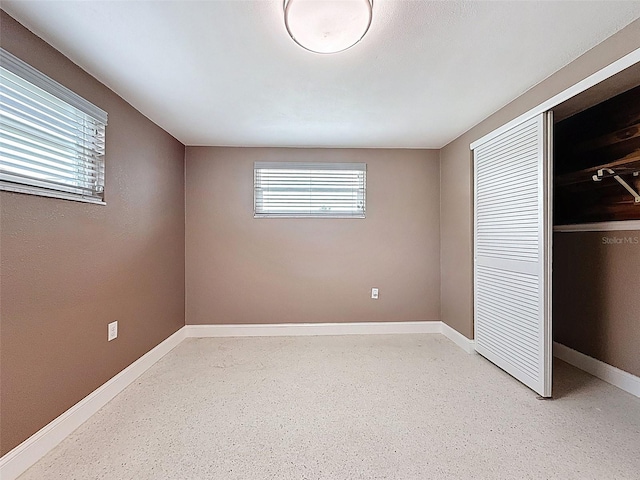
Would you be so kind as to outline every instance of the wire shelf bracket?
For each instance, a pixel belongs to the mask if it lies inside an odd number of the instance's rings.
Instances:
[[[598,169],[597,174],[592,176],[593,181],[599,182],[608,175],[612,176],[615,180],[627,190],[634,198],[634,203],[640,206],[640,194],[633,189],[626,181],[616,174],[614,170],[607,168],[603,169]],[[633,172],[633,177],[638,177],[640,174],[640,172]]]

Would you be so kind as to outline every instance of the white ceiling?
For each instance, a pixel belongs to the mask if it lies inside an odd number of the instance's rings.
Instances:
[[[373,24],[362,42],[347,51],[332,55],[318,55],[302,49],[288,37],[283,20],[282,0],[176,1],[1,1],[4,10],[127,100],[142,113],[187,145],[439,148],[640,16],[640,1],[516,1],[506,2],[464,1],[374,0]]]

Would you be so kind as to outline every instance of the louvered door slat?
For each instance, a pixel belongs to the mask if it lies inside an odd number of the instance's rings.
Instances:
[[[543,396],[551,396],[551,372],[550,273],[550,195],[548,178],[550,174],[549,128],[550,115],[544,114],[524,122],[518,126],[474,148],[475,175],[474,270],[475,342],[477,351]]]

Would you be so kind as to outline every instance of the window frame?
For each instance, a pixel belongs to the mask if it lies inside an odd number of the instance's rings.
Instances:
[[[367,163],[326,162],[320,163],[300,162],[254,162],[254,186],[253,190],[254,210],[254,218],[309,218],[360,219],[366,218],[366,185]],[[290,204],[283,207],[281,211],[270,211],[260,208],[264,201],[263,195],[268,189],[263,182],[262,176],[271,176],[272,180],[291,181],[290,179],[276,178],[278,169],[284,172],[280,175],[295,176],[293,191],[290,183],[289,188],[292,197],[296,197]],[[331,205],[321,205],[322,199],[335,206],[340,200],[335,197],[340,195],[340,183],[346,184],[342,191],[342,197],[355,195],[353,202],[353,209],[338,211],[321,211]],[[310,206],[308,211],[300,210],[305,206],[301,200],[307,192],[309,205],[315,203],[317,207],[313,212]],[[274,196],[278,196],[282,204],[282,194],[288,187],[276,183]],[[309,181],[308,193],[302,186],[305,180],[305,172],[315,172],[308,175]],[[346,177],[340,178],[342,172],[346,173]],[[346,201],[351,203],[351,198]],[[352,207],[347,204],[346,208]]]
[[[30,164],[17,153],[8,153],[4,169],[0,164],[0,190],[5,191],[104,205],[105,175],[105,136],[108,117],[106,112],[0,47],[0,65],[9,83],[1,82],[8,95],[8,104],[4,100],[0,114],[9,122],[3,135],[3,148],[33,152],[33,159],[48,158],[53,169],[71,168],[70,172],[77,171],[76,183],[63,184],[56,175],[41,180],[30,177],[26,174]],[[62,116],[61,111],[66,111],[76,119],[63,131],[72,139],[66,148],[61,140],[51,143],[53,131],[24,119],[30,117],[41,123],[45,117],[68,123],[70,119]],[[38,112],[47,111],[54,116],[33,116],[35,111],[25,105],[24,110],[19,109],[13,98],[27,99],[38,107]],[[67,160],[51,160],[44,152],[52,152],[52,148]],[[24,164],[24,171],[11,169],[11,158]],[[92,181],[82,182],[82,171],[86,177]],[[43,105],[59,105],[53,109]],[[21,92],[16,98],[12,91]],[[75,157],[75,163],[67,162]],[[24,120],[11,120],[17,117]]]

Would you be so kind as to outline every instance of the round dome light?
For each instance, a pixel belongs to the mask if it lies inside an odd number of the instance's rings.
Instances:
[[[287,30],[294,41],[304,48],[312,52],[326,54],[339,52],[347,49],[359,42],[369,29],[372,18],[372,0],[284,0],[284,11],[285,23]]]

